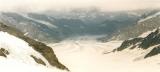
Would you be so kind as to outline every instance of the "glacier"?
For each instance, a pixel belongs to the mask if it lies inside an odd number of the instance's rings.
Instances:
[[[160,69],[159,64],[158,57],[156,56],[146,59],[134,60],[138,57],[142,55],[140,54],[145,51],[136,49],[131,51],[129,50],[127,50],[119,52],[111,52],[114,48],[115,49],[121,45],[122,41],[112,41],[105,43],[99,42],[95,40],[67,40],[56,44],[49,44],[49,46],[50,46],[54,49],[57,56],[60,61],[72,71],[70,72],[160,72],[159,67]],[[110,53],[105,54],[103,54],[107,52],[109,52]]]

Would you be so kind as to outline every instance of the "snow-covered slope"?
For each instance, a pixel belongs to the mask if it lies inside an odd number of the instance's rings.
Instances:
[[[52,49],[44,44],[40,42],[36,41],[25,36],[19,31],[15,29],[5,25],[2,23],[0,23],[0,67],[2,68],[1,71],[4,72],[67,72],[68,69],[63,65],[59,62]]]
[[[144,22],[145,21],[151,19],[160,15],[160,12],[156,12],[155,14],[147,16],[147,17],[139,20],[138,23]]]
[[[57,68],[52,67],[42,55],[34,50],[34,49],[29,46],[28,43],[16,37],[5,32],[0,31],[0,42],[1,54],[0,54],[1,56],[3,52],[5,56],[6,54],[6,57],[0,56],[0,67],[2,72],[66,72]],[[46,65],[47,66],[43,66],[43,64],[38,64],[34,59],[32,56],[32,55],[39,59],[42,59]],[[2,48],[6,50],[4,52],[2,49]],[[6,53],[7,52],[9,53]]]

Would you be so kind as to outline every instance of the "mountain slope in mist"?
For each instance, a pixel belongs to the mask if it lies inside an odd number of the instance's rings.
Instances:
[[[34,13],[22,13],[6,12],[2,12],[0,16],[0,20],[4,22],[10,26],[14,27],[20,30],[25,33],[26,33],[26,35],[34,39],[36,39],[40,41],[49,42],[58,42],[66,39],[71,37],[77,37],[86,35],[93,36],[110,36],[115,32],[116,32],[122,28],[136,24],[136,23],[143,13],[137,11],[133,12],[103,12],[96,9],[87,10],[83,9],[85,10],[73,9],[75,10],[60,12],[54,12]]]
[[[147,14],[147,13],[143,15],[143,17],[137,22],[138,23],[133,26],[122,29],[118,34],[114,34],[116,35],[112,38],[114,39],[118,39],[123,40],[131,38],[133,38],[137,37],[145,32],[150,31],[156,28],[160,27],[159,20],[160,13],[159,10],[155,10],[157,11],[152,11]]]

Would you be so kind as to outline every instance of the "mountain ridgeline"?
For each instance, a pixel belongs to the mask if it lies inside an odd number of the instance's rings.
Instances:
[[[47,42],[59,42],[68,38],[78,37],[83,36],[89,35],[90,36],[104,36],[108,38],[108,37],[112,36],[113,33],[116,32],[121,29],[129,26],[133,26],[139,19],[143,13],[138,13],[137,11],[133,12],[105,12],[97,10],[71,10],[73,11],[65,12],[54,12],[54,11],[50,13],[24,13],[8,12],[4,12],[0,13],[0,20],[5,23],[9,26],[16,28],[24,33],[26,33],[27,36],[40,41]]]
[[[160,54],[160,44],[159,46],[160,42],[160,29],[158,28],[157,30],[151,33],[147,36],[143,38],[142,37],[132,38],[134,39],[125,40],[120,47],[112,51],[114,51],[114,52],[118,51],[122,51],[126,49],[130,49],[131,50],[137,48],[144,50],[150,49],[152,50],[143,57],[146,58],[154,56]]]

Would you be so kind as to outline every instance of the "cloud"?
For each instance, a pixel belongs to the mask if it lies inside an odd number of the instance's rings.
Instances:
[[[84,8],[94,6],[94,7],[98,7],[104,10],[111,11],[128,10],[140,9],[149,8],[159,8],[160,6],[160,0],[0,0],[0,10],[3,11],[41,11],[48,10],[61,9],[78,8],[82,8],[80,7]]]

